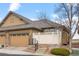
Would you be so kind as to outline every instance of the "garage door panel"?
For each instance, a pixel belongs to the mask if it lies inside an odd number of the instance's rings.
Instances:
[[[26,46],[28,45],[28,36],[26,35],[18,35],[12,36],[13,35],[10,36],[11,42],[11,46],[23,46],[21,47]]]
[[[4,38],[0,37],[0,44],[3,44],[4,42]]]
[[[0,44],[4,44],[5,36],[4,35],[0,35]]]
[[[16,37],[14,36],[15,37],[11,36],[10,38],[11,40],[10,44],[13,46],[16,45],[17,41],[16,43]]]

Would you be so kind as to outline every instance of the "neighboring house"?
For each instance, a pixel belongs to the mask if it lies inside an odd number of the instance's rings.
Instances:
[[[61,25],[48,20],[44,20],[32,21],[29,19],[15,13],[10,11],[8,14],[1,23],[0,26],[0,44],[2,44],[6,47],[12,46],[25,47],[29,45],[31,45],[34,43],[32,42],[36,42],[34,40],[38,41],[38,45],[58,45],[59,47],[64,46],[68,46],[69,44],[68,34],[69,32],[67,28]]]
[[[79,39],[72,39],[72,48],[79,48]]]
[[[72,43],[79,43],[79,39],[72,39]]]

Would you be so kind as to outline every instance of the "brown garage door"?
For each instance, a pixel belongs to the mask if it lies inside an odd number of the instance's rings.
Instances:
[[[18,34],[10,34],[10,45],[13,46],[23,47],[28,45],[28,40],[29,42],[28,38],[29,40],[28,35],[27,33],[20,33]]]
[[[0,35],[0,44],[3,44],[4,46],[5,41],[4,43],[5,39],[5,35],[1,34],[3,35]]]

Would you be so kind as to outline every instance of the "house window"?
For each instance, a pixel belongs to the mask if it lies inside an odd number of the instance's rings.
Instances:
[[[23,36],[27,34],[25,33],[20,34]]]
[[[48,32],[53,32],[51,33],[57,34],[57,29],[46,29],[43,31]]]
[[[22,36],[29,35],[29,33],[17,33],[13,34],[9,34],[12,36]]]
[[[22,33],[20,34],[24,36],[25,35],[29,35],[29,33]]]
[[[17,34],[17,36],[21,36],[21,34]]]
[[[43,31],[48,32],[50,31],[50,29],[46,29]]]
[[[16,34],[12,34],[12,36],[16,36]]]
[[[56,32],[56,29],[50,29],[50,32]]]

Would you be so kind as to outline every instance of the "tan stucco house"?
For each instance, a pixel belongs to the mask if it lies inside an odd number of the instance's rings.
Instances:
[[[67,28],[62,25],[58,24],[48,20],[43,20],[33,21],[18,14],[10,11],[8,14],[3,20],[0,25],[0,44],[4,45],[6,47],[14,46],[19,47],[25,47],[29,45],[32,45],[35,41],[32,39],[36,39],[34,40],[38,41],[38,45],[53,45],[64,46],[68,46],[69,44],[68,34],[69,32]]]

